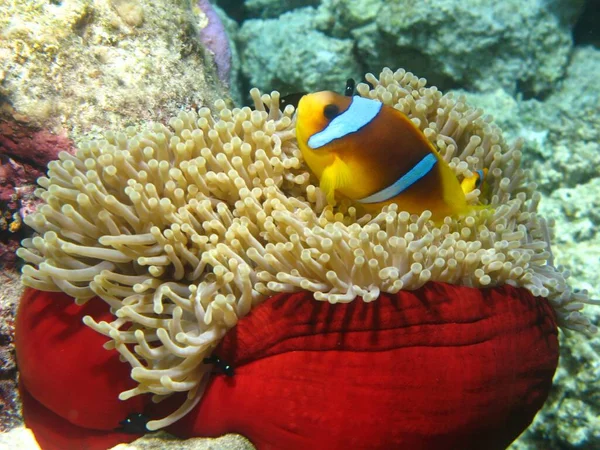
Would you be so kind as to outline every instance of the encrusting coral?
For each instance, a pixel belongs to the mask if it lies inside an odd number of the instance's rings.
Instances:
[[[139,134],[133,128],[81,145],[76,154],[60,153],[60,160],[49,164],[48,178],[40,178],[37,194],[47,203],[25,220],[40,236],[25,240],[18,254],[29,264],[23,267],[23,283],[43,291],[63,291],[82,303],[97,295],[110,305],[115,317],[111,323],[85,319],[86,324],[112,339],[105,346],[117,349],[130,366],[138,387],[120,394],[122,399],[149,392],[160,398],[176,392],[188,392],[187,401],[167,418],[148,422],[148,429],[163,428],[186,414],[200,400],[212,367],[204,362],[225,334],[256,305],[276,292],[312,291],[316,300],[332,302],[375,301],[381,292],[418,289],[430,280],[477,287],[507,284],[528,289],[534,295],[549,298],[563,327],[592,332],[596,329],[580,311],[586,303],[593,303],[584,291],[577,292],[567,284],[568,272],[554,266],[550,245],[553,224],[535,213],[541,196],[520,165],[520,142],[508,147],[499,130],[483,112],[466,104],[463,98],[442,93],[411,73],[385,69],[378,78],[372,75],[356,89],[361,96],[377,99],[404,112],[417,124],[461,180],[479,169],[488,168],[487,186],[468,194],[469,203],[488,205],[461,217],[446,217],[442,223],[432,222],[429,210],[412,216],[391,205],[375,216],[361,215],[347,200],[332,209],[305,166],[295,140],[293,106],[279,110],[279,94],[263,95],[252,89],[255,108],[227,109],[224,102],[217,102],[217,118],[205,107],[196,112],[183,112],[169,122],[170,127],[155,123]]]

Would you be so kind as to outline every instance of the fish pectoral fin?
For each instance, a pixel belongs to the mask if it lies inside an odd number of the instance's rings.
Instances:
[[[463,194],[467,194],[474,190],[476,181],[475,176],[472,177],[464,178],[461,183],[461,187]]]
[[[320,181],[320,187],[327,197],[328,203],[335,204],[335,191],[349,185],[351,178],[350,169],[339,157],[335,157],[334,162],[326,168],[323,171]]]

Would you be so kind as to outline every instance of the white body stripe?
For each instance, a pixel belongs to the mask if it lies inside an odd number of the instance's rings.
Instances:
[[[398,195],[402,192],[407,189],[426,175],[431,171],[437,162],[437,158],[431,153],[427,155],[409,171],[401,177],[393,184],[365,198],[358,200],[361,203],[377,203],[386,201]]]
[[[333,140],[341,138],[359,130],[371,122],[377,115],[381,109],[382,103],[374,100],[363,98],[358,96],[354,96],[348,109],[331,121],[326,128],[310,137],[308,141],[308,146],[312,149],[317,149],[332,142]]]

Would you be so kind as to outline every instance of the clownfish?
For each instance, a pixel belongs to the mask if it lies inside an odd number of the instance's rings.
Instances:
[[[335,204],[335,194],[338,193],[364,206],[366,210],[376,210],[387,204],[396,203],[399,209],[418,214],[429,209],[435,221],[447,216],[466,212],[471,208],[467,203],[463,188],[454,173],[417,126],[403,113],[378,101],[356,96],[343,96],[334,92],[324,91],[303,96],[298,104],[296,130],[299,147],[308,166],[319,180],[321,189],[326,195],[329,203]]]
[[[476,189],[481,189],[482,187],[488,172],[488,169],[487,168],[476,170],[472,176],[464,178],[461,183],[461,187],[464,193],[467,194],[472,191]]]

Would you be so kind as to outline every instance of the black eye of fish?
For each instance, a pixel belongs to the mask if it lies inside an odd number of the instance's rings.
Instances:
[[[339,115],[339,109],[337,105],[333,104],[328,104],[324,109],[324,115],[327,119],[332,120]]]

